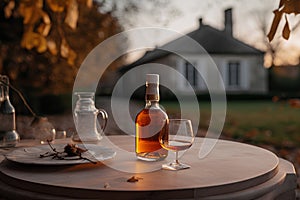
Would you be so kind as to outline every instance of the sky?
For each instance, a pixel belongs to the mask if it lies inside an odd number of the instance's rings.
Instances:
[[[152,27],[151,26],[167,28],[183,33],[187,33],[198,28],[198,19],[202,18],[204,23],[219,29],[223,29],[224,17],[224,10],[228,8],[233,8],[233,34],[236,38],[261,50],[265,50],[266,47],[262,40],[267,39],[259,27],[261,20],[262,19],[266,20],[267,27],[270,27],[273,19],[273,10],[277,9],[279,4],[279,0],[222,0],[170,0],[170,5],[160,9],[155,14],[162,20],[153,19],[153,15],[146,12],[140,12],[137,16],[135,22],[126,28]],[[295,64],[299,61],[300,49],[300,31],[292,32],[289,40],[288,41],[281,39],[281,31],[284,24],[284,20],[282,20],[276,36],[281,42],[281,49],[275,61],[278,64]],[[289,15],[288,17],[291,27],[300,20],[299,16]],[[161,38],[160,35],[156,35],[157,40],[156,45],[160,45],[166,42],[169,38]],[[177,9],[179,14],[174,16],[170,15],[169,10],[172,8]],[[264,65],[268,65],[267,61]]]

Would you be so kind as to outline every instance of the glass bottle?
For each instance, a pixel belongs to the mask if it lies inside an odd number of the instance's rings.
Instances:
[[[19,135],[16,131],[16,127],[15,110],[9,99],[9,78],[6,76],[1,76],[0,74],[0,78],[1,82],[0,85],[1,89],[1,93],[0,114],[0,147],[14,147],[18,143],[20,139]]]
[[[155,161],[164,159],[168,154],[167,150],[163,149],[160,144],[159,140],[159,136],[162,131],[166,131],[165,129],[168,118],[167,114],[160,108],[159,102],[160,98],[159,93],[159,74],[146,74],[146,92],[145,99],[146,103],[145,107],[142,111],[138,113],[135,120],[136,128],[136,154],[137,158],[142,160],[149,161]]]

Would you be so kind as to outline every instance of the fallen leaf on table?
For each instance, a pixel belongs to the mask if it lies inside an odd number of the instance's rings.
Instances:
[[[126,181],[128,182],[138,182],[138,181],[143,179],[144,178],[133,176]]]
[[[104,183],[104,188],[110,188],[111,187],[109,183]]]

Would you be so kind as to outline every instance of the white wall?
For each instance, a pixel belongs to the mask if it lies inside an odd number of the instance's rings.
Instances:
[[[267,71],[263,66],[263,56],[243,55],[239,56],[233,55],[210,55],[219,70],[220,73],[227,92],[232,92],[236,93],[240,92],[247,93],[266,93],[268,89]],[[185,58],[196,64],[201,74],[207,77],[207,80],[212,82],[212,84],[221,84],[213,81],[216,81],[211,79],[211,71],[209,66],[212,65],[211,60],[207,56],[195,55],[184,55]],[[236,62],[235,61],[240,63],[240,83],[239,87],[230,87],[228,83],[228,62],[232,62]],[[184,74],[184,65],[185,61],[181,58],[177,57],[177,70]],[[200,92],[202,91],[206,91],[207,89],[204,82],[200,82],[196,89]],[[185,83],[181,82],[179,86],[180,89],[185,91]]]
[[[247,55],[249,56],[213,55],[210,57],[198,55],[193,55],[189,54],[185,55],[181,55],[186,59],[188,59],[193,64],[195,64],[197,68],[200,72],[197,76],[200,81],[198,83],[197,88],[195,88],[196,93],[206,92],[208,91],[206,85],[203,80],[202,80],[201,75],[206,76],[209,85],[218,86],[224,83],[227,93],[266,93],[268,90],[267,70],[263,66],[263,56],[255,56]],[[241,65],[241,87],[236,88],[232,88],[228,87],[227,72],[227,63],[230,61],[239,61]],[[183,94],[189,94],[194,91],[186,86],[186,81],[175,76],[175,74],[171,72],[165,72],[160,74],[160,80],[165,82],[169,85],[171,85]],[[174,68],[184,75],[185,74],[184,67],[185,60],[178,56],[170,55],[166,57],[156,61],[152,61],[152,63],[160,63]],[[142,74],[132,74],[129,82],[134,85],[137,82],[141,81],[145,82],[145,75],[148,73],[156,73],[151,69],[151,65],[149,65],[149,70],[143,70]],[[221,77],[216,79],[213,69],[214,67],[211,65],[216,65],[219,70]],[[126,90],[128,83],[124,84],[124,90]],[[221,80],[221,82],[216,81],[217,79]]]

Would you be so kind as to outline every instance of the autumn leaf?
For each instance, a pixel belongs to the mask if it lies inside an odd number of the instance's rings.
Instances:
[[[47,45],[49,52],[53,55],[57,55],[58,53],[57,46],[55,42],[56,41],[50,40],[47,41]]]
[[[22,3],[20,3],[19,10],[20,15],[23,17],[23,24],[28,24],[30,21],[34,12],[33,13],[34,9],[34,6],[27,6],[26,4]]]
[[[65,8],[66,2],[65,0],[47,0],[47,2],[46,0],[47,4],[53,12],[63,12]]]
[[[78,9],[78,5],[76,0],[69,0],[67,6],[67,14],[65,19],[65,23],[69,25],[72,29],[76,29],[77,25],[78,15],[79,17]]]
[[[289,99],[288,102],[289,105],[293,108],[300,108],[300,99]]]
[[[279,24],[282,17],[283,12],[278,10],[275,10],[274,13],[275,14],[271,27],[270,31],[267,36],[270,42],[272,41],[275,35]]]
[[[279,7],[279,9],[284,5],[285,1],[286,0],[280,0]]]
[[[77,57],[77,55],[75,51],[71,49],[70,48],[68,59],[67,57],[67,61],[70,66],[74,66],[75,65],[75,61]]]
[[[257,129],[253,129],[245,133],[245,137],[248,138],[253,138],[257,136],[258,134],[259,136],[259,131]]]
[[[126,181],[128,182],[135,183],[133,182],[138,182],[138,181],[143,179],[144,178],[133,176],[131,177]]]
[[[41,14],[43,21],[45,24],[51,24],[51,21],[47,13],[42,11]]]
[[[83,4],[84,4],[89,8],[91,8],[93,4],[93,0],[78,0],[78,3]]]
[[[29,2],[22,0],[19,7],[19,12],[20,14],[23,18],[23,24],[35,25],[42,17],[46,22],[47,20],[46,18],[48,17],[48,22],[50,22],[50,20],[47,14],[42,10],[43,5],[43,1],[39,0],[40,1],[28,1],[32,3],[27,3]]]
[[[282,10],[287,14],[293,14],[291,13],[298,14],[300,13],[300,1],[298,0],[285,0],[284,2],[284,6]]]
[[[49,34],[51,27],[51,25],[49,24],[40,24],[38,28],[37,27],[37,32],[44,36],[47,36]]]
[[[91,8],[93,3],[93,0],[86,0],[86,4],[88,8]]]
[[[279,7],[278,9],[274,11],[275,16],[274,16],[272,24],[269,32],[267,36],[270,42],[272,41],[275,35],[283,13],[288,14],[292,14],[292,13],[296,15],[300,13],[300,1],[298,0],[280,0]],[[289,24],[287,18],[286,19],[286,23],[283,30],[282,35],[284,39],[289,39],[290,33],[291,32],[289,26]]]
[[[12,14],[12,12],[15,7],[15,2],[12,0],[11,0],[4,9],[4,14],[6,18],[9,18]]]
[[[25,33],[22,39],[21,44],[22,47],[27,49],[28,50],[32,50],[30,49],[36,48],[39,53],[42,53],[46,51],[47,49],[47,42],[45,38],[39,34],[37,33],[32,32],[28,32],[26,33]]]
[[[77,57],[77,55],[73,49],[72,50],[64,37],[62,40],[60,53],[63,58],[67,58],[67,60],[68,64],[72,66],[75,65],[75,61]]]
[[[65,38],[63,38],[61,44],[61,50],[60,48],[61,55],[62,57],[67,58],[69,53],[69,46]]]
[[[42,11],[41,15],[44,23],[42,23],[38,26],[37,31],[37,32],[46,37],[46,35],[47,37],[49,33],[51,28],[51,22],[49,17],[48,14]]]
[[[37,52],[42,53],[46,51],[47,51],[47,42],[45,38],[41,36],[39,38],[39,44],[35,47],[37,48]]]
[[[290,35],[290,30],[288,21],[286,16],[285,15],[286,23],[283,30],[282,35],[284,39],[288,40]]]

